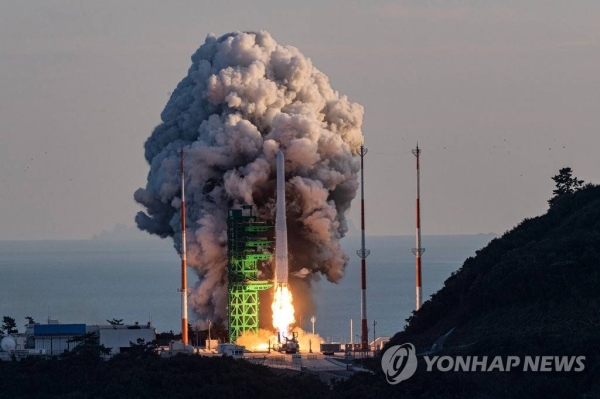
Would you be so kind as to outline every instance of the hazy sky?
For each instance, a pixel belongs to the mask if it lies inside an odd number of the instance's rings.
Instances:
[[[334,88],[365,107],[366,165],[367,234],[411,234],[414,230],[414,158],[410,151],[418,140],[422,150],[422,224],[424,234],[504,232],[524,218],[544,213],[554,184],[550,179],[563,165],[571,166],[579,178],[600,183],[600,2],[595,1],[312,1],[49,1],[0,1],[0,6],[0,239],[87,238],[118,223],[134,225],[133,217],[140,208],[131,198],[134,191],[145,184],[148,168],[143,158],[143,143],[160,120],[159,115],[177,83],[186,75],[191,56],[209,32],[219,35],[236,30],[268,30],[279,43],[295,45],[329,76]],[[350,215],[358,226],[358,204],[356,200]]]

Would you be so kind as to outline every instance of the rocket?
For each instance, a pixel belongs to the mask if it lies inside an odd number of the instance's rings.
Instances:
[[[275,282],[273,302],[272,306],[273,314],[273,325],[278,333],[278,342],[281,342],[281,338],[285,338],[288,344],[287,337],[289,333],[290,325],[295,322],[293,302],[292,295],[288,285],[288,276],[289,272],[288,259],[288,251],[285,196],[285,162],[283,152],[279,150],[276,161],[277,169],[276,211],[275,226]]]
[[[276,163],[277,167],[276,215],[275,227],[276,245],[276,271],[275,276],[277,285],[288,283],[288,252],[287,231],[286,214],[285,191],[285,162],[283,152],[280,150],[277,154],[277,159]]]
[[[188,293],[187,284],[186,241],[186,214],[185,191],[185,175],[184,162],[185,154],[182,148],[180,155],[181,169],[181,226],[182,230],[181,241],[181,290],[180,288],[181,296],[181,311],[182,341],[186,346],[188,343],[188,325],[187,302],[187,297]]]

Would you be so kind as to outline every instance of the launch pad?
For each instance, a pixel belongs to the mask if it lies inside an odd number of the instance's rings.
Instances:
[[[258,332],[259,324],[259,300],[258,291],[270,289],[273,285],[269,280],[258,280],[258,262],[270,259],[273,255],[270,249],[273,241],[268,238],[264,237],[264,233],[272,229],[272,225],[258,219],[253,213],[251,205],[244,205],[239,209],[229,209],[228,222],[228,324],[229,341],[234,342],[245,332]]]

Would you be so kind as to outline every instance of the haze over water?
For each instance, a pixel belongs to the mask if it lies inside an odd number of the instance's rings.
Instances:
[[[106,324],[106,319],[121,318],[127,323],[152,321],[159,332],[172,330],[178,332],[180,324],[179,259],[169,240],[148,239],[136,241],[114,241],[92,240],[70,241],[0,241],[0,316],[14,316],[21,332],[25,323],[24,316],[32,316],[37,322],[44,322],[49,317],[67,323]],[[373,337],[372,322],[377,319],[376,336],[389,336],[402,329],[414,306],[414,258],[411,252],[414,242],[411,236],[389,236],[385,237],[367,237],[367,247],[372,250],[367,262],[367,294],[370,341]],[[359,247],[359,237],[349,237],[342,240],[342,245],[350,256],[351,261],[341,282],[336,285],[323,280],[315,284],[315,301],[317,305],[315,331],[326,339],[347,341],[350,337],[350,318],[354,319],[354,335],[360,332],[360,280],[359,261],[354,251]],[[423,260],[423,290],[425,299],[442,287],[445,279],[467,259],[494,237],[490,235],[466,235],[462,236],[434,236],[422,238],[426,250]],[[311,330],[310,315],[297,315],[298,322],[301,316],[304,328]],[[190,272],[190,286],[197,280]]]

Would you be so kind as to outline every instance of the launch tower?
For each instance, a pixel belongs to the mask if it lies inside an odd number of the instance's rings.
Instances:
[[[270,259],[272,255],[270,249],[273,242],[263,234],[274,227],[259,220],[252,212],[252,206],[244,205],[239,209],[230,209],[228,217],[228,319],[229,341],[234,343],[241,334],[248,331],[257,332],[259,325],[259,302],[258,291],[265,290],[272,287],[272,283],[267,280],[258,280],[258,262]]]
[[[416,301],[415,310],[419,311],[422,301],[422,295],[421,291],[422,287],[421,274],[421,258],[425,250],[421,245],[421,230],[420,207],[420,165],[419,161],[421,152],[417,144],[416,148],[411,151],[416,158],[416,171],[417,175],[416,196],[416,246],[413,250],[413,254],[415,254],[416,260]]]
[[[370,253],[370,250],[366,249],[365,244],[365,218],[364,195],[364,157],[368,151],[364,146],[361,146],[359,154],[361,158],[361,249],[357,251],[357,254],[361,260],[361,350],[366,352],[369,348],[368,339],[367,314],[366,283],[366,259]]]

